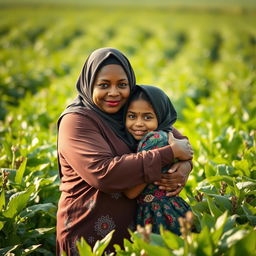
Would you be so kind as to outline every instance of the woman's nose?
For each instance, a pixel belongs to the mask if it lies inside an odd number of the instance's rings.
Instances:
[[[118,89],[114,87],[110,88],[110,90],[108,91],[108,95],[111,96],[118,96],[120,94]]]

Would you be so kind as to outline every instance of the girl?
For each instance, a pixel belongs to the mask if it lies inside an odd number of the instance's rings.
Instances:
[[[137,152],[140,152],[162,147],[169,144],[172,146],[175,139],[170,131],[172,130],[171,125],[177,120],[177,115],[175,110],[167,95],[163,91],[156,87],[152,86],[142,86],[137,89],[130,99],[126,115],[126,130],[139,142]],[[160,224],[164,228],[180,235],[180,228],[178,220],[179,217],[183,217],[191,208],[181,197],[177,196],[170,197],[166,195],[166,191],[158,189],[160,188],[153,184],[141,184],[125,191],[126,196],[131,199],[137,197],[138,208],[136,221],[137,225],[145,226],[147,224],[152,224],[152,232],[156,233],[160,233]],[[172,148],[173,152],[175,152],[176,160],[181,160],[188,159],[186,153],[176,154],[178,149],[175,144]],[[165,166],[162,170],[163,174],[167,172],[170,166]],[[168,132],[170,137],[168,144]],[[182,184],[178,185],[182,188]]]

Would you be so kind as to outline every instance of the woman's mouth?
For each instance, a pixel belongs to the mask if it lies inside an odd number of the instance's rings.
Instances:
[[[114,107],[119,105],[120,103],[120,101],[106,101],[106,104],[109,106]]]

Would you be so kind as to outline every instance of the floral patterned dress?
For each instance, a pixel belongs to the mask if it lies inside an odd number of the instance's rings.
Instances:
[[[156,233],[160,233],[160,225],[162,225],[164,229],[166,229],[180,236],[180,226],[178,220],[179,217],[184,217],[187,211],[191,210],[190,206],[179,196],[174,196],[172,197],[166,196],[166,191],[159,189],[157,185],[149,184],[144,189],[137,199],[138,206],[136,224],[139,225],[144,226],[147,224],[152,224],[152,232]],[[166,132],[162,131],[154,131],[147,134],[139,143],[137,151],[139,152],[144,150],[148,150],[162,147],[168,145],[168,136]],[[168,166],[162,169],[162,173],[167,172],[170,166]]]

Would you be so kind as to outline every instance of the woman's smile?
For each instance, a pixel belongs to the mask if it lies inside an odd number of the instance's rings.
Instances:
[[[119,111],[124,105],[128,99],[130,92],[130,88],[128,78],[124,70],[121,65],[113,64],[108,65],[104,66],[99,70],[95,80],[93,84],[93,101],[96,106],[101,110],[106,113],[113,114]]]
[[[111,101],[107,100],[105,101],[107,105],[114,107],[119,105],[120,104],[120,100],[116,101]]]

